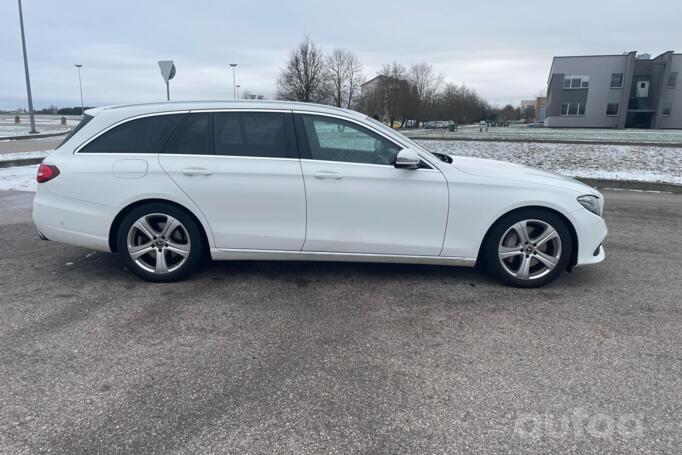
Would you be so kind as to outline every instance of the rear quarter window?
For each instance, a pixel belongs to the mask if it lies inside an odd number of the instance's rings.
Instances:
[[[128,121],[115,127],[98,137],[81,149],[79,153],[159,153],[171,133],[185,114],[167,114],[145,117]]]

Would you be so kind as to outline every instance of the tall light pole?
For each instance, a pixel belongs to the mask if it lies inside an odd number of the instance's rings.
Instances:
[[[74,64],[76,65],[74,66],[78,68],[79,86],[80,91],[81,109],[81,117],[83,116],[84,112],[83,94],[82,90],[81,69],[83,65],[81,64]]]
[[[35,118],[34,114],[31,90],[26,47],[25,40],[25,35],[23,21],[23,17],[21,0],[18,0],[19,13],[21,34],[22,44],[24,63],[25,75],[27,90],[28,103],[30,119],[30,134],[35,134],[38,132],[35,127]]]
[[[236,68],[238,64],[234,63],[232,63],[228,66],[232,67],[233,73],[233,97],[236,101],[237,96],[236,91]]]

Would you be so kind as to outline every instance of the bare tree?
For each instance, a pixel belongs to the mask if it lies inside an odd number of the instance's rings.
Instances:
[[[313,43],[307,36],[302,43],[290,53],[289,58],[281,72],[278,81],[278,99],[324,103],[329,99],[329,88],[327,70],[322,50]]]
[[[361,84],[364,79],[363,72],[363,66],[357,57],[353,53],[349,52],[348,53],[346,72],[348,87],[346,102],[346,107],[350,109],[354,106],[359,94]]]
[[[433,100],[439,91],[444,79],[444,75],[435,73],[431,65],[430,65],[425,62],[421,62],[423,63],[410,65],[410,78],[415,87],[420,101],[425,101],[429,102]]]
[[[347,73],[348,61],[350,52],[339,48],[333,50],[331,54],[327,56],[327,70],[330,77],[333,92],[332,95],[333,104],[338,107],[340,107],[344,104],[347,94],[348,89],[347,78]]]
[[[331,54],[327,56],[327,69],[331,81],[332,91],[332,101],[335,106],[351,108],[354,102],[358,92],[362,78],[362,66],[357,57],[349,50],[337,48],[333,50]]]

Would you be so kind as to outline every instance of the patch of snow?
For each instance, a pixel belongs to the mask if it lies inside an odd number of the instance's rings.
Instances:
[[[428,150],[453,155],[492,159],[526,165],[556,172],[573,177],[580,177],[682,184],[682,148],[626,145],[570,144],[502,142],[421,140],[417,141]]]
[[[30,166],[26,166],[5,168],[0,168],[0,191],[8,190],[21,191],[26,191],[35,192],[37,188],[36,176],[38,165],[34,165]]]
[[[10,161],[20,159],[39,158],[43,158],[47,156],[53,150],[47,150],[45,151],[16,152],[12,153],[0,154],[0,161]]]

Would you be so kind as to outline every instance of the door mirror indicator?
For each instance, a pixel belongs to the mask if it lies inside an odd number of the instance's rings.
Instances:
[[[418,169],[421,161],[418,153],[413,150],[409,149],[404,149],[399,151],[396,157],[394,165],[397,168],[406,169],[410,169],[414,170]]]

